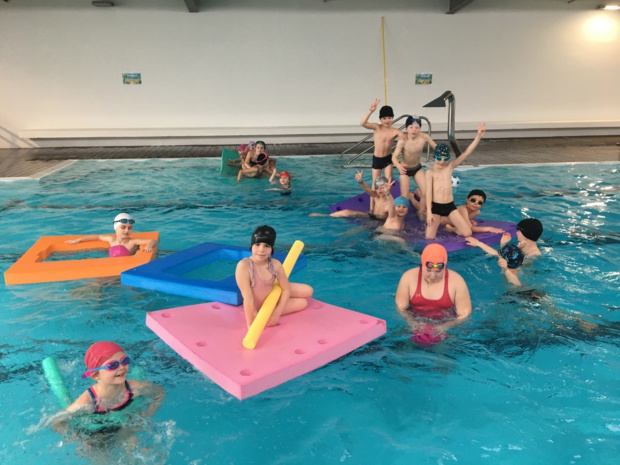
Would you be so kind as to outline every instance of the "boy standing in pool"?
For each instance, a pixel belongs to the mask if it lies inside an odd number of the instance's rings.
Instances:
[[[398,141],[394,152],[392,156],[392,162],[399,174],[401,196],[408,197],[414,197],[410,190],[410,179],[412,176],[421,192],[421,197],[420,204],[422,208],[419,213],[424,219],[426,206],[425,198],[426,186],[425,175],[420,162],[423,148],[427,142],[434,151],[437,144],[428,134],[420,132],[421,126],[421,119],[416,116],[407,116],[406,125],[407,139]],[[402,154],[402,162],[399,162],[399,158]]]
[[[451,177],[454,169],[466,160],[476,148],[485,132],[485,123],[479,123],[476,137],[468,147],[463,154],[453,160],[450,160],[450,148],[445,144],[438,144],[434,152],[435,164],[426,171],[426,185],[427,189],[426,202],[427,225],[425,239],[434,239],[442,217],[447,217],[454,226],[457,234],[467,237],[472,235],[470,223],[464,219],[458,211],[454,202]]]
[[[360,122],[360,126],[374,131],[374,152],[372,164],[372,182],[371,186],[374,190],[376,179],[381,175],[383,169],[386,178],[392,179],[392,158],[390,155],[392,143],[397,136],[405,140],[405,135],[399,130],[392,127],[394,114],[393,109],[388,105],[381,107],[379,115],[380,120],[380,124],[367,122],[371,115],[376,109],[380,101],[378,98],[371,104],[369,109]]]

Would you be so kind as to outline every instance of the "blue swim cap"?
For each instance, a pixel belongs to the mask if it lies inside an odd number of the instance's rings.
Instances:
[[[450,150],[447,144],[441,143],[436,146],[436,147],[434,151],[434,157],[435,159],[439,159],[443,157],[450,158]]]
[[[400,196],[396,198],[395,197],[394,202],[395,206],[406,206],[408,209],[409,207],[409,201],[406,197],[402,196]]]
[[[420,128],[421,126],[421,120],[418,116],[414,115],[409,115],[406,121],[405,127],[407,127],[413,124],[417,124]]]
[[[523,262],[524,258],[524,252],[516,245],[512,244],[508,244],[501,248],[499,252],[500,256],[506,260],[509,269],[515,269],[520,267]]]

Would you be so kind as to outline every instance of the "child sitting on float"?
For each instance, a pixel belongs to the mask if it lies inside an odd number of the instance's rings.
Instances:
[[[150,252],[157,246],[157,240],[151,239],[143,239],[131,238],[131,235],[135,221],[128,213],[120,213],[115,217],[113,225],[117,235],[92,235],[66,241],[66,243],[75,244],[82,242],[99,240],[110,244],[109,253],[109,257],[124,257],[131,256],[141,245],[145,246],[143,252]]]
[[[306,284],[290,283],[281,262],[273,258],[276,236],[276,232],[272,227],[265,225],[257,227],[251,238],[251,257],[242,259],[237,265],[235,275],[237,284],[242,295],[247,327],[250,328],[257,314],[260,310],[265,300],[272,290],[276,279],[283,290],[268,322],[268,326],[276,325],[282,315],[303,311],[308,305],[308,299],[313,295],[313,288]]]

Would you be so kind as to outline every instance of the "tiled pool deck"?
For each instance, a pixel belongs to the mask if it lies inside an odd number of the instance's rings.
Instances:
[[[179,145],[175,146],[99,147],[35,148],[0,149],[0,179],[38,179],[69,164],[72,160],[91,159],[187,158],[206,157],[219,157],[223,148],[235,150],[237,146],[227,145]],[[472,165],[519,164],[601,162],[620,162],[620,136],[594,136],[592,137],[565,137],[502,139],[484,139],[465,164]],[[268,148],[271,157],[298,155],[335,155],[340,154],[351,147],[353,143],[312,143],[308,144],[270,144]],[[369,147],[369,144],[362,144],[354,150],[341,157],[344,165],[357,153]],[[358,165],[370,165],[370,155],[363,155],[352,163]],[[462,149],[466,148],[470,141],[462,139],[459,143]]]

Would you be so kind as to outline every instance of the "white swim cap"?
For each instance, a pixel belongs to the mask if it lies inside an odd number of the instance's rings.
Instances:
[[[131,216],[129,214],[125,213],[119,213],[114,219],[113,225],[115,230],[117,230],[120,225],[124,223],[134,224],[135,222]],[[121,222],[121,220],[126,220],[128,221]]]

